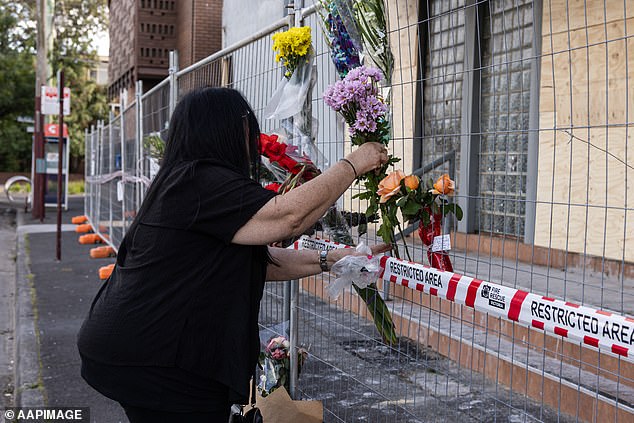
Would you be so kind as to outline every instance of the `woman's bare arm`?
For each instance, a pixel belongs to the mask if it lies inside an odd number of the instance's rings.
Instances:
[[[379,167],[387,161],[387,153],[382,144],[376,143],[365,143],[346,157],[354,165],[344,162],[338,162],[321,175],[283,195],[274,197],[261,208],[235,235],[232,242],[237,244],[250,245],[263,245],[300,235],[317,221],[326,211],[345,191],[355,179],[355,174],[353,166],[360,175]]]
[[[307,250],[293,250],[273,247],[269,247],[269,253],[277,265],[273,264],[268,264],[267,271],[266,280],[271,281],[296,279],[312,275],[318,274],[322,272],[319,262],[319,251]],[[362,255],[352,248],[345,249],[336,249],[328,251],[327,260],[329,268],[342,258],[348,255]],[[371,247],[374,255],[388,251],[391,248],[386,244],[378,244]]]

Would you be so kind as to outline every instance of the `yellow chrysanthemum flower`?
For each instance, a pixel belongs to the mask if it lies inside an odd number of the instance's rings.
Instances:
[[[293,27],[286,31],[278,33],[272,35],[273,44],[272,49],[276,52],[275,61],[280,62],[286,67],[285,77],[289,78],[305,56],[309,54],[311,50],[311,31],[310,27]]]

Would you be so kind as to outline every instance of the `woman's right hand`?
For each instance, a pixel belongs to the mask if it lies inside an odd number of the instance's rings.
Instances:
[[[388,159],[387,149],[380,143],[371,142],[361,145],[345,157],[353,165],[345,164],[335,165],[317,177],[283,195],[277,196],[268,201],[256,214],[237,231],[232,240],[235,244],[252,245],[263,245],[300,235],[323,215],[330,206],[342,195],[352,182],[352,169],[357,177],[381,167]]]
[[[368,142],[363,144],[347,155],[346,159],[353,163],[353,165],[356,170],[358,177],[366,173],[381,167],[388,161],[388,153],[386,148],[383,144],[375,142]]]

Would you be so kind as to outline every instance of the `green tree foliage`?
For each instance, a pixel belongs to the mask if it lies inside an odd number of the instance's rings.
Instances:
[[[65,86],[71,88],[71,114],[64,119],[69,128],[71,161],[71,171],[81,171],[85,148],[84,131],[99,120],[105,120],[108,115],[106,88],[98,85],[94,81],[89,79],[89,71],[97,65],[98,60],[94,44],[94,40],[98,32],[107,30],[107,6],[105,0],[67,0],[63,2],[56,2],[55,15],[54,19],[56,34],[54,48],[51,54],[54,75],[60,69],[64,69],[65,79]]]
[[[35,35],[34,26],[29,24],[33,11],[28,2],[17,2],[0,0],[0,156],[0,171],[18,172],[30,170],[30,163],[32,135],[26,132],[26,124],[17,121],[19,117],[33,117],[34,107],[35,77],[34,58]]]
[[[107,119],[108,109],[105,89],[89,79],[89,70],[97,65],[97,55],[93,44],[96,34],[107,29],[107,0],[67,0],[51,2],[55,4],[54,17],[55,43],[49,57],[55,75],[58,69],[64,69],[66,85],[72,89],[71,115],[64,118],[68,126],[71,143],[71,172],[81,171],[84,152],[84,130],[100,119]],[[0,0],[0,171],[30,171],[32,135],[26,132],[26,124],[17,122],[19,116],[33,117],[35,85],[35,53],[36,17],[35,0],[24,0],[18,1]],[[48,83],[54,85],[56,80]]]

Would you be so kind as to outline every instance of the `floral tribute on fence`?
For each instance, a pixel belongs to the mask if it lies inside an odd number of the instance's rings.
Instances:
[[[453,271],[453,267],[447,252],[449,244],[449,240],[442,236],[442,228],[443,218],[449,214],[454,214],[457,220],[461,220],[463,216],[463,210],[456,204],[451,202],[449,198],[454,194],[455,184],[448,174],[444,174],[435,182],[430,179],[426,185],[422,184],[419,177],[415,175],[406,176],[401,170],[396,170],[388,175],[385,179],[380,182],[380,187],[376,194],[380,197],[379,202],[385,204],[391,204],[400,210],[404,221],[410,223],[419,222],[419,228],[418,233],[421,240],[427,248],[427,254],[430,265],[440,270]]]
[[[299,155],[295,146],[286,144],[277,134],[262,134],[260,138],[260,150],[263,156],[267,159],[264,163],[270,174],[269,178],[278,177],[277,181],[267,183],[264,188],[283,194],[317,176],[321,173],[310,158],[306,155]],[[393,344],[397,342],[394,326],[388,308],[379,294],[375,282],[363,288],[353,284],[354,289],[366,304],[369,312],[372,316],[378,331],[386,342]],[[353,222],[359,226],[367,224],[368,219],[365,215],[349,214],[345,217],[333,206],[321,220],[321,228],[333,236],[333,240],[350,245],[354,244],[349,227]]]
[[[297,146],[291,145],[281,141],[279,135],[275,134],[261,134],[259,142],[260,152],[269,162],[266,168],[278,177],[279,181],[268,183],[265,188],[281,194],[283,194],[307,181],[312,179],[321,173],[307,154],[299,154]]]
[[[270,339],[264,350],[259,356],[258,364],[262,372],[258,386],[262,396],[266,397],[278,388],[283,387],[290,393],[290,342],[283,336],[279,336]],[[307,358],[308,354],[307,350],[301,347],[297,349],[298,361],[298,376],[301,371],[303,365]]]
[[[264,111],[265,118],[282,120],[291,118],[295,121],[301,120],[302,123],[293,122],[306,136],[310,136],[311,129],[302,124],[310,119],[310,105],[307,101],[309,97],[316,80],[316,70],[312,63],[314,54],[311,31],[310,27],[293,27],[285,31],[272,34],[272,48],[275,53],[275,61],[280,62],[284,67],[284,77],[273,94]]]
[[[353,145],[360,145],[365,142],[376,141],[388,146],[390,138],[389,99],[383,94],[390,81],[393,62],[388,40],[383,0],[358,1],[354,0],[322,0],[320,10],[323,31],[330,48],[332,61],[341,79],[324,92],[324,102],[341,114],[348,126]],[[379,181],[386,176],[387,167],[400,160],[390,155],[387,165],[377,172],[360,176],[359,181],[364,183],[366,190],[358,197],[369,199],[369,206],[365,214],[370,220],[381,211],[382,223],[379,229],[379,234],[385,242],[395,245],[393,231],[397,221],[395,208],[382,207],[375,199],[374,193],[378,188]],[[362,288],[352,282],[354,289],[367,305],[376,327],[385,342],[390,345],[396,344],[398,340],[390,312],[374,282]],[[332,240],[350,245],[355,244],[348,227],[336,221],[339,212],[335,209],[327,216],[332,223],[323,218],[325,231]],[[362,66],[365,57],[376,65],[381,64],[380,69],[375,66]],[[365,229],[360,228],[359,234],[365,233]],[[372,46],[383,46],[380,50]]]
[[[311,31],[310,27],[293,27],[286,31],[277,33],[272,36],[273,44],[272,48],[276,53],[275,60],[282,63],[286,69],[285,78],[290,79],[296,69],[303,63],[308,63],[308,56],[312,51],[311,40]]]
[[[391,138],[390,85],[394,60],[390,50],[385,8],[383,0],[321,0],[322,26],[331,51],[331,57],[340,79],[323,93],[324,102],[341,115],[347,125],[352,145],[358,146],[366,142],[378,142],[388,147]],[[302,142],[296,148],[294,137],[299,128],[299,136],[313,141],[315,134],[306,132],[310,118],[310,93],[314,84],[315,72],[309,64],[312,60],[312,50],[309,27],[292,29],[273,35],[273,49],[276,53],[276,60],[285,66],[284,78],[264,112],[267,118],[280,119],[285,128],[290,128],[289,142],[285,142],[275,135],[262,134],[260,146],[267,168],[277,179],[265,187],[282,194],[319,175],[320,171],[304,148],[308,143]],[[387,163],[380,170],[359,176],[358,180],[366,189],[354,197],[367,200],[368,205],[364,223],[359,225],[359,235],[365,233],[365,222],[374,221],[379,214],[382,219],[376,234],[392,246],[394,255],[400,257],[395,235],[397,231],[404,237],[398,214],[400,210],[404,222],[420,221],[419,234],[428,249],[428,258],[435,267],[450,269],[451,264],[445,250],[434,248],[434,238],[440,236],[442,217],[452,211],[459,220],[463,212],[448,200],[453,183],[447,174],[434,184],[431,180],[425,187],[415,175],[406,176],[402,171],[387,172],[400,158],[389,155]],[[386,344],[395,345],[398,340],[390,312],[379,293],[375,282],[367,284],[358,280],[350,284],[366,304],[378,330]],[[351,245],[355,244],[349,225],[342,213],[334,205],[320,221],[323,230],[333,241]],[[408,260],[412,260],[407,245],[403,243]]]

